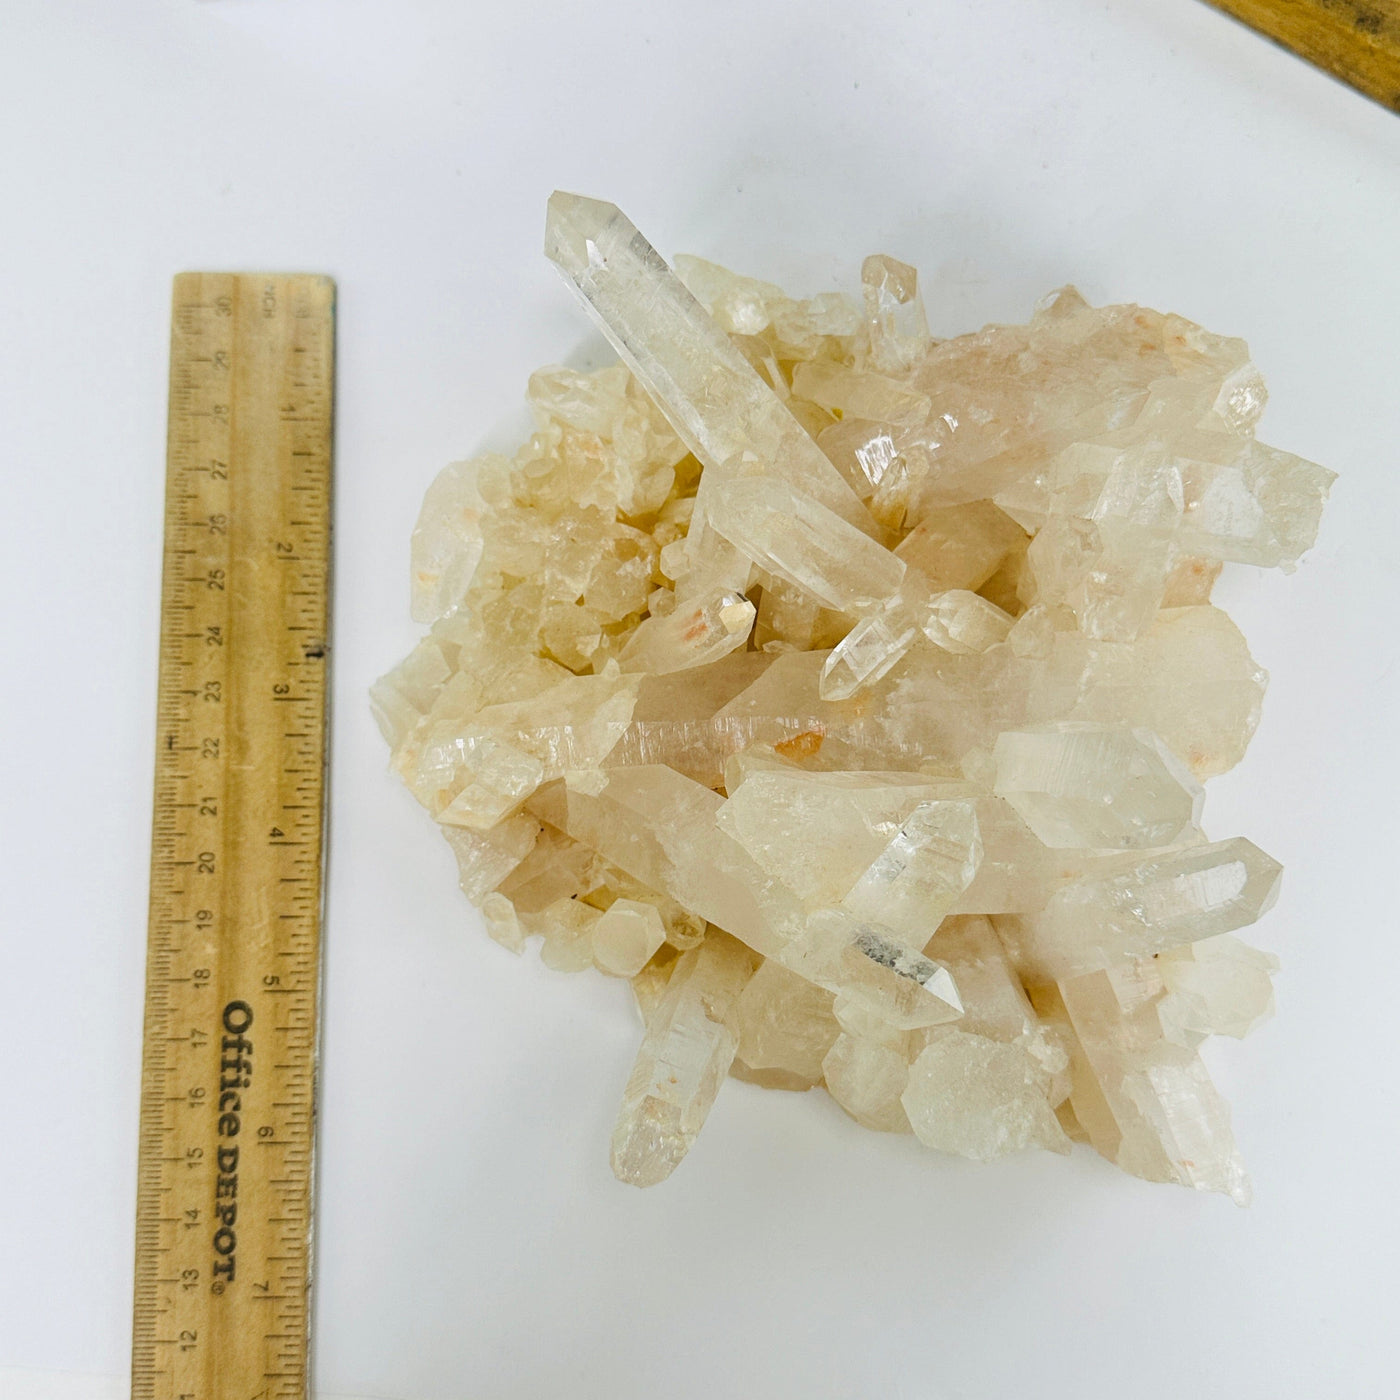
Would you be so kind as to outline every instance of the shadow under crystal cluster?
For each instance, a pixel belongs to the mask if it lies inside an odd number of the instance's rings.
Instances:
[[[860,303],[833,294],[802,301],[699,260],[677,260],[678,276],[613,205],[560,193],[550,200],[546,246],[623,361],[593,374],[545,368],[529,380],[537,431],[517,453],[449,466],[430,487],[413,539],[413,614],[430,632],[373,693],[396,771],[441,826],[492,936],[516,952],[534,937],[548,966],[629,978],[646,1028],[613,1134],[613,1171],[638,1186],[664,1180],[692,1145],[726,1076],[788,1091],[823,1086],[858,1123],[978,1160],[1084,1140],[1133,1175],[1249,1197],[1228,1114],[1197,1053],[1208,1034],[1244,1035],[1271,1012],[1273,959],[1232,937],[1273,902],[1281,868],[1245,838],[1211,841],[1201,828],[1202,781],[1237,764],[1257,724],[1265,679],[1231,620],[1208,600],[1223,561],[1290,568],[1313,541],[1332,473],[1255,440],[1266,392],[1243,343],[1139,306],[1090,307],[1070,288],[1050,296],[1029,322],[936,342],[928,335],[915,270],[884,255],[865,260]]]

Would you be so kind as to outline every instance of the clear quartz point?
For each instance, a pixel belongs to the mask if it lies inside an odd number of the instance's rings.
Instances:
[[[875,254],[864,259],[861,272],[869,361],[878,370],[906,374],[924,357],[931,343],[916,268],[887,255]]]
[[[1242,1206],[1249,1203],[1252,1189],[1231,1131],[1229,1110],[1214,1086],[1198,1054],[1163,1037],[1160,1018],[1161,978],[1150,966],[1126,966],[1113,972],[1101,971],[1059,982],[1058,991],[1072,1035],[1071,1053],[1075,1063],[1071,1101],[1078,1120],[1097,1149],[1131,1175],[1227,1194]]]
[[[696,604],[679,605],[665,616],[651,616],[642,622],[618,654],[622,671],[661,675],[709,664],[746,645],[756,614],[754,606],[741,594],[731,590],[718,592]]]
[[[1152,856],[1119,872],[1089,875],[1054,892],[1040,912],[1022,917],[1014,946],[1020,968],[1036,980],[1059,980],[1103,969],[1251,924],[1273,905],[1278,893],[1282,867],[1244,838],[1235,839]]]
[[[549,200],[544,251],[572,284],[626,365],[661,406],[686,445],[708,469],[726,471],[744,462],[812,497],[849,522],[863,526],[869,519],[859,500],[788,409],[634,225],[614,204],[558,191]]]
[[[652,1186],[669,1176],[694,1144],[739,1047],[737,1002],[758,961],[744,945],[715,931],[699,947],[683,955],[673,968],[663,996],[648,1020],[646,1033],[627,1083],[612,1139],[611,1158],[614,1174],[626,1184]]]
[[[902,561],[806,493],[783,481],[761,476],[746,476],[733,479],[720,478],[705,500],[707,522],[751,560],[817,599],[824,606],[857,615],[869,614],[898,593],[907,568]]]
[[[1199,825],[1205,790],[1163,743],[1148,731],[1078,722],[1062,722],[1030,729],[1003,731],[992,748],[993,792],[1006,799],[1045,845],[1057,848],[1148,848],[1170,846],[1187,828]]]
[[[861,619],[829,654],[823,666],[819,684],[819,695],[822,700],[846,700],[865,686],[879,681],[906,653],[919,633],[918,621],[902,599],[896,598]]]

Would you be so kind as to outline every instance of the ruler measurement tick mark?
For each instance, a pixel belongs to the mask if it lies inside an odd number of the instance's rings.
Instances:
[[[334,289],[320,277],[185,274],[174,287],[155,795],[138,1181],[132,1395],[142,1400],[243,1400],[258,1396],[306,1397],[315,1067],[322,865]],[[273,687],[286,685],[288,649],[298,656],[296,734],[285,737]],[[266,1297],[278,1297],[278,1332],[264,1331]],[[277,1023],[295,1005],[296,1036]],[[247,1150],[255,1145],[282,1148],[277,1159]],[[272,570],[273,561],[298,563],[295,571]],[[315,647],[295,634],[314,631]]]

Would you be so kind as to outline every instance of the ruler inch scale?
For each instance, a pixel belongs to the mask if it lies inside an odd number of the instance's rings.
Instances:
[[[132,1374],[132,1400],[303,1400],[307,1392],[325,781],[335,287],[321,276],[187,273],[174,281],[152,856],[139,1140]]]

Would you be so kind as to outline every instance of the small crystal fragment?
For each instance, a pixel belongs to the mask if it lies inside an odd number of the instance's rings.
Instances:
[[[529,857],[543,828],[524,813],[498,823],[484,833],[475,832],[466,827],[443,823],[442,830],[458,861],[460,886],[470,901],[478,905]]]
[[[500,740],[480,728],[469,728],[454,741],[435,750],[435,756],[442,755],[435,766],[450,770],[456,791],[438,813],[440,821],[466,826],[481,831],[489,830],[516,809],[540,784],[545,770],[539,759]]]
[[[650,903],[620,898],[601,914],[592,932],[593,961],[600,970],[615,976],[630,978],[636,976],[666,940],[666,929],[657,906]]]
[[[1012,617],[993,603],[968,590],[949,590],[934,597],[921,617],[920,627],[925,636],[942,649],[955,654],[980,654],[1006,639],[1013,623]]]
[[[901,1098],[908,1081],[909,1064],[913,1049],[913,1036],[865,1013],[864,1009],[838,998],[833,1008],[841,1030],[822,1062],[825,1085],[836,1102],[861,1125],[879,1132],[908,1133],[912,1131]]]
[[[974,803],[961,799],[936,799],[920,803],[903,822],[888,843],[841,900],[842,907],[858,917],[883,924],[913,946],[924,947],[942,920],[973,880],[984,854]]]
[[[922,573],[935,592],[956,589],[977,591],[990,579],[1008,556],[1026,546],[1026,531],[988,500],[928,511],[899,544],[894,553]]]
[[[912,1064],[900,1099],[915,1135],[929,1147],[978,1160],[992,1160],[1033,1145],[1068,1151],[1068,1145],[1044,1090],[1047,1077],[1024,1049],[953,1028],[927,1045]]]
[[[765,961],[741,993],[738,1005],[739,1042],[738,1057],[748,1071],[768,1074],[770,1081],[791,1088],[807,1088],[822,1082],[822,1062],[841,1030],[833,1011],[834,995],[772,961]]]
[[[931,344],[916,268],[887,255],[876,254],[866,258],[862,264],[861,277],[866,319],[867,357],[877,370],[905,374],[921,360]]]
[[[482,519],[488,509],[475,484],[479,466],[473,463],[456,463],[443,470],[428,491],[412,539],[412,617],[417,622],[430,623],[452,610],[467,592],[484,551]]]
[[[1211,594],[1224,563],[1291,569],[1315,541],[1332,472],[1256,440],[1267,393],[1243,342],[1137,305],[1092,307],[1071,287],[1048,296],[1028,322],[933,340],[914,267],[883,253],[864,260],[859,300],[829,291],[804,300],[694,257],[670,267],[616,206],[559,192],[549,202],[545,247],[622,359],[591,372],[547,365],[527,383],[534,430],[516,452],[449,465],[430,486],[411,538],[412,612],[428,635],[370,694],[395,772],[442,829],[489,935],[515,954],[534,946],[546,968],[628,978],[645,1030],[612,1137],[612,1168],[621,1181],[648,1186],[666,1178],[693,1145],[726,1075],[766,1089],[824,1089],[858,1124],[978,1161],[1083,1142],[1132,1175],[1249,1198],[1228,1112],[1197,1053],[1209,1035],[1244,1036],[1272,1013],[1275,959],[1234,937],[1275,901],[1280,866],[1244,838],[1212,842],[1203,828],[1203,781],[1238,764],[1258,724],[1267,677]]]
[[[894,599],[858,622],[845,637],[829,654],[823,667],[818,691],[822,700],[844,700],[850,698],[865,685],[879,681],[906,653],[919,631],[918,621],[901,599]]]
[[[719,592],[696,606],[678,606],[665,615],[648,617],[638,627],[619,654],[622,671],[659,675],[707,664],[745,646],[756,615],[753,605],[738,592]]]
[[[1167,991],[1158,1010],[1170,1037],[1189,1044],[1215,1033],[1242,1039],[1273,1015],[1274,1007],[1272,975],[1279,965],[1275,956],[1255,950],[1229,934],[1221,934],[1169,950],[1157,957],[1157,969]]]

